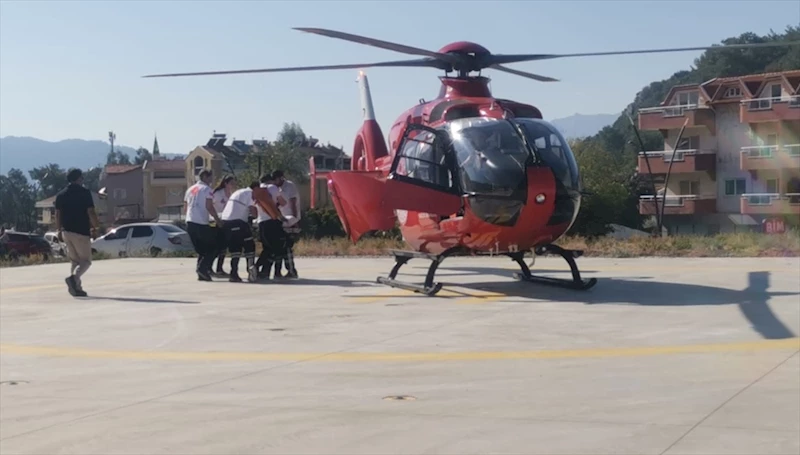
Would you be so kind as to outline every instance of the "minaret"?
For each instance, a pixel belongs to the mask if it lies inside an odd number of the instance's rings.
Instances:
[[[153,160],[160,160],[161,158],[158,144],[157,137],[158,136],[154,135],[154,143],[152,151],[152,154]]]

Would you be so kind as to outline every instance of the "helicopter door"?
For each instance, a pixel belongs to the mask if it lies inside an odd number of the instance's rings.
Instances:
[[[452,215],[462,208],[462,199],[455,180],[454,161],[449,149],[446,133],[422,125],[412,124],[407,127],[400,146],[396,154],[386,183],[385,204],[391,208],[440,215]]]
[[[330,196],[346,234],[355,242],[366,233],[371,231],[390,230],[395,227],[395,218],[392,208],[384,205],[382,201],[385,190],[385,185],[381,171],[334,171],[329,174],[328,187]]]

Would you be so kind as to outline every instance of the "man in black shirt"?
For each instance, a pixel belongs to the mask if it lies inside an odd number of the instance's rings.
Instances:
[[[58,193],[55,201],[56,215],[56,224],[59,240],[66,243],[68,256],[71,262],[71,275],[65,280],[71,295],[83,297],[88,296],[83,289],[80,278],[88,269],[92,265],[91,240],[94,236],[99,225],[91,192],[83,186],[83,176],[80,169],[72,169],[67,173],[68,187]]]

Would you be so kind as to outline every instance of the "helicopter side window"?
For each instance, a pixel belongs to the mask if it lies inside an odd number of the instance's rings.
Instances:
[[[528,140],[529,144],[533,146],[537,159],[552,169],[556,177],[565,187],[580,192],[579,174],[577,164],[568,143],[556,128],[548,122],[538,119],[517,119],[513,122],[518,124]]]
[[[431,188],[452,192],[454,185],[453,173],[448,159],[446,133],[433,130],[426,127],[418,126],[409,129],[399,150],[392,171],[395,176],[402,177]]]

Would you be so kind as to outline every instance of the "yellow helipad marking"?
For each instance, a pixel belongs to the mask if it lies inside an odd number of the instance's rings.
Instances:
[[[434,297],[439,298],[453,299],[452,303],[463,304],[480,304],[498,300],[509,297],[505,294],[491,292],[487,292],[470,290],[470,292],[458,291],[451,287],[440,291]],[[413,291],[400,290],[392,292],[377,294],[350,296],[345,296],[350,300],[360,303],[370,303],[393,298],[404,297],[412,297],[429,298],[423,294],[415,293]]]
[[[285,361],[289,362],[306,361],[342,362],[421,362],[544,359],[631,357],[677,354],[750,352],[769,350],[800,350],[800,338],[717,344],[670,346],[629,347],[586,349],[492,352],[385,353],[369,353],[351,352],[329,353],[280,353],[258,352],[173,352],[105,350],[59,347],[26,346],[6,344],[0,344],[0,353],[7,355],[19,355],[53,357],[88,358],[143,360],[214,361]]]

